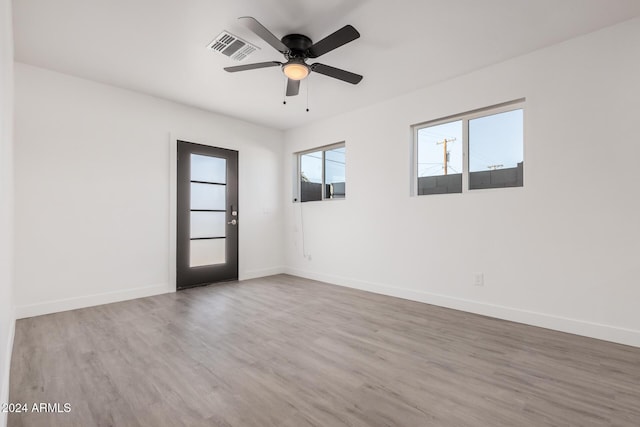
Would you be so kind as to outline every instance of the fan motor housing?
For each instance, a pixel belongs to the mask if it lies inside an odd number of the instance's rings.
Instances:
[[[311,39],[305,35],[297,34],[290,34],[284,36],[281,40],[284,45],[288,47],[292,51],[290,56],[295,57],[304,56],[306,51],[311,47],[313,43]]]

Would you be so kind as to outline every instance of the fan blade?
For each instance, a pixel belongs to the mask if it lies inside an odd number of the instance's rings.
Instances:
[[[335,49],[360,37],[359,33],[352,25],[347,25],[309,47],[309,58],[316,58]]]
[[[265,41],[270,45],[280,52],[284,54],[290,50],[282,42],[265,27],[258,21],[255,18],[247,16],[238,18],[246,26],[253,32]]]
[[[340,69],[323,64],[319,63],[311,64],[312,71],[331,77],[350,83],[354,84],[358,84],[362,80],[363,76]]]
[[[229,67],[225,67],[224,70],[228,72],[234,72],[243,71],[262,68],[273,67],[282,65],[282,63],[277,61],[269,61],[271,62],[266,62],[249,64]]]
[[[294,96],[298,95],[299,91],[300,84],[300,80],[296,80],[288,79],[288,81],[286,91],[286,96]]]

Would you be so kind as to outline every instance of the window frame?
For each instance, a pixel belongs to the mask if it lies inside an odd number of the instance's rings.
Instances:
[[[411,125],[412,137],[411,146],[411,183],[410,190],[411,196],[432,196],[448,194],[466,194],[464,193],[510,188],[524,188],[524,178],[522,186],[474,189],[469,188],[470,173],[469,158],[469,121],[480,118],[516,110],[523,110],[523,163],[526,156],[525,132],[524,132],[526,116],[525,98],[519,99],[465,112]],[[418,195],[418,130],[456,121],[462,121],[462,156],[463,160],[462,165],[462,191],[454,193],[442,193]]]
[[[346,200],[346,190],[344,197],[326,198],[326,151],[330,151],[337,148],[345,148],[345,189],[346,187],[346,142],[344,141],[339,142],[313,148],[293,153],[296,165],[294,177],[293,198],[293,203],[300,203],[317,202],[343,200]],[[321,194],[321,199],[304,201],[301,200],[301,190],[300,179],[302,170],[301,169],[301,159],[303,155],[316,152],[322,152],[322,171]]]

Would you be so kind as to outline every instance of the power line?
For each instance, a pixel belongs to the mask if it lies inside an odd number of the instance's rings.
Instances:
[[[423,169],[418,173],[419,177],[424,176],[429,176],[431,175],[427,175],[433,170],[434,171],[438,169],[440,169],[443,167],[440,165],[436,165],[438,166],[433,166]]]
[[[329,159],[325,157],[325,159],[326,161],[344,165],[346,163],[345,161],[341,161],[330,159]],[[302,156],[305,156],[311,158],[322,160],[322,157],[311,156],[311,155],[306,154]]]

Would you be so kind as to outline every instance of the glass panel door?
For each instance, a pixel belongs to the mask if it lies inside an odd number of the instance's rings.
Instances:
[[[237,279],[238,235],[237,152],[235,151],[178,141],[178,216],[177,257],[177,285],[179,289],[227,280]]]

